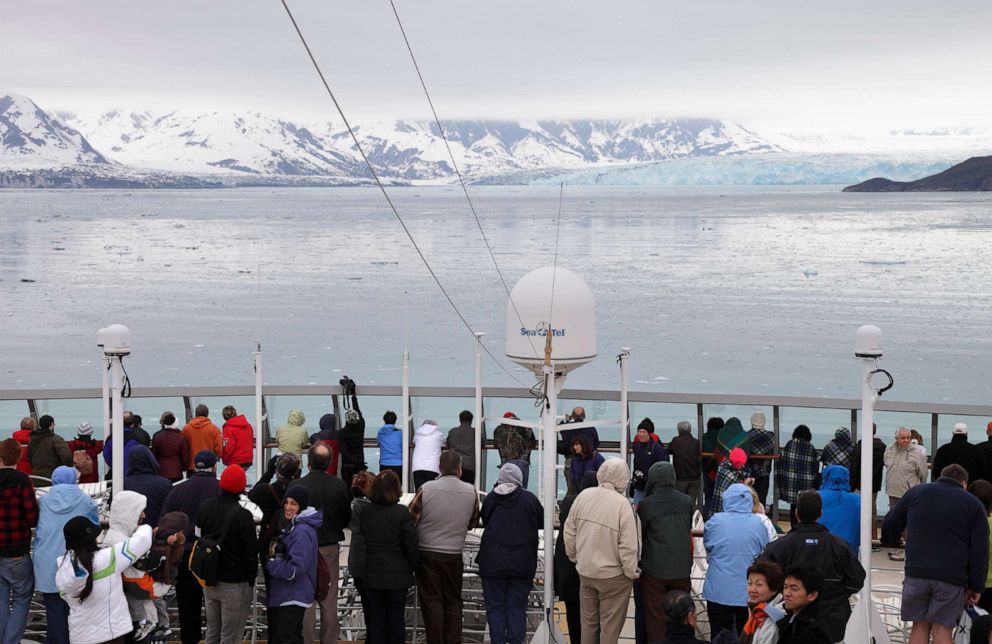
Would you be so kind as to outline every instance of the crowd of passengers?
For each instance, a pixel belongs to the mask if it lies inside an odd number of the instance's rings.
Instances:
[[[114,445],[94,439],[92,426],[83,422],[70,442],[57,435],[53,417],[24,418],[13,437],[0,442],[0,591],[9,609],[0,611],[0,643],[21,641],[34,591],[40,592],[46,611],[47,643],[165,642],[173,638],[167,600],[176,601],[182,643],[241,643],[260,567],[270,642],[338,641],[339,549],[350,532],[347,559],[372,644],[404,643],[408,591],[415,585],[427,642],[462,642],[463,553],[469,530],[484,527],[476,559],[491,642],[524,643],[543,515],[541,503],[527,488],[535,437],[529,425],[508,411],[492,436],[500,461],[497,479],[480,504],[475,486],[477,445],[472,413],[464,410],[446,435],[433,420],[425,420],[410,436],[414,498],[401,505],[403,436],[395,413],[387,411],[376,435],[380,457],[377,474],[364,461],[365,420],[352,394],[343,426],[329,413],[309,435],[304,413],[294,409],[276,433],[278,450],[249,490],[246,472],[252,468],[254,429],[231,405],[223,409],[224,426],[214,425],[204,404],[182,428],[169,410],[160,415],[160,429],[150,436],[135,413],[124,412],[124,490],[111,503],[108,528],[101,527],[95,501],[77,484],[98,482],[100,458],[109,474]],[[666,444],[647,417],[637,425],[630,463],[601,455],[598,432],[577,406],[558,435],[568,492],[560,504],[554,566],[556,594],[564,606],[570,642],[617,642],[633,598],[637,642],[698,642],[697,603],[692,599],[693,520],[701,507],[706,570],[701,593],[712,642],[825,644],[843,641],[854,595],[862,588],[866,574],[859,562],[859,448],[844,427],[819,451],[807,426],[799,425],[779,450],[761,412],[753,413],[747,432],[737,418],[710,418],[700,443],[685,420]],[[971,642],[989,642],[989,618],[972,607],[992,608],[989,545],[992,485],[985,480],[992,440],[975,446],[967,441],[967,427],[959,423],[934,456],[932,483],[921,436],[907,427],[896,430],[891,446],[874,437],[872,506],[884,480],[890,508],[882,526],[881,543],[906,562],[901,618],[913,623],[910,643],[950,644],[963,612],[972,621]],[[791,507],[789,533],[770,520],[765,505],[772,474],[780,497]],[[190,555],[198,541],[220,545],[215,571],[206,575]],[[241,504],[244,495],[262,511],[260,523]]]

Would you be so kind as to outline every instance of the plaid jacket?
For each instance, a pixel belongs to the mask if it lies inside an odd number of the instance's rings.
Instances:
[[[752,428],[748,432],[748,436],[750,444],[750,451],[749,455],[760,455],[765,456],[774,454],[774,433],[768,430]],[[756,477],[765,477],[769,476],[772,468],[772,460],[749,460],[748,465],[753,476]]]
[[[31,529],[37,525],[39,516],[39,508],[36,498],[34,488],[27,475],[15,469],[3,468],[0,472],[0,557],[15,557],[29,554],[31,539]]]
[[[820,459],[824,467],[831,465],[839,465],[847,468],[850,472],[851,460],[851,454],[854,448],[851,439],[849,430],[845,428],[839,428],[835,434],[835,438],[829,442],[827,444],[822,451]]]
[[[729,460],[722,461],[718,467],[715,481],[713,502],[711,506],[710,514],[705,518],[708,519],[717,512],[723,512],[723,503],[722,494],[732,485],[736,483],[743,483],[746,478],[750,476],[748,464],[739,470],[735,468]]]
[[[819,464],[816,450],[810,442],[802,439],[791,439],[782,450],[776,471],[778,484],[779,497],[784,501],[791,504],[795,503],[800,492],[816,488],[819,471]]]

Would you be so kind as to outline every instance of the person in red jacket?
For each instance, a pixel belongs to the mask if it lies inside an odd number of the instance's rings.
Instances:
[[[92,435],[93,429],[91,424],[83,422],[77,428],[77,437],[67,443],[69,449],[74,455],[74,463],[76,459],[75,452],[80,451],[84,452],[91,462],[91,470],[84,474],[82,466],[76,466],[79,473],[78,483],[94,483],[99,481],[99,464],[98,457],[103,451],[103,441],[93,439]]]
[[[239,465],[246,471],[252,466],[254,450],[254,431],[244,415],[239,415],[235,407],[228,405],[222,409],[222,415],[225,420],[222,436],[223,440],[223,448],[222,461],[225,466],[234,465]]]
[[[16,469],[30,476],[34,472],[31,464],[27,457],[27,447],[30,440],[30,436],[36,427],[36,421],[30,417],[23,417],[20,423],[20,429],[14,432],[12,437],[21,445],[22,449],[19,460],[16,465]]]

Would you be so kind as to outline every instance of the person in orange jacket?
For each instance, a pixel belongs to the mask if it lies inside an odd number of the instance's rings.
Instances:
[[[209,418],[209,408],[204,404],[198,404],[195,410],[195,417],[185,425],[182,431],[183,438],[188,448],[189,460],[186,465],[187,472],[190,476],[195,469],[194,456],[202,450],[210,450],[220,459],[223,455],[223,444],[221,431]]]

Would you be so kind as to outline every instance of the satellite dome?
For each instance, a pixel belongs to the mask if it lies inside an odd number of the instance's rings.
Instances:
[[[558,373],[566,373],[594,359],[597,355],[595,302],[592,293],[581,276],[571,270],[547,266],[531,271],[519,280],[513,288],[507,306],[506,356],[512,361],[537,373],[541,373],[544,360],[545,342],[550,331],[552,340],[552,357]]]

